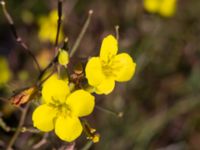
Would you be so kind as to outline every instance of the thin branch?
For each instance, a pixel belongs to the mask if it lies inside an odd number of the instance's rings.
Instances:
[[[41,71],[40,75],[38,76],[38,80],[40,80],[44,74],[45,74],[47,70],[53,66],[58,60],[58,52],[57,54],[45,69]],[[64,41],[64,43],[62,49],[68,50],[68,38],[66,37]]]
[[[116,25],[115,28],[115,32],[117,41],[119,41],[119,25]]]
[[[78,37],[75,42],[75,44],[74,44],[70,53],[70,57],[72,57],[76,51],[78,47],[79,46],[82,39],[89,25],[91,19],[92,13],[93,15],[93,10],[89,10],[87,19],[83,26],[83,28],[82,28],[80,33]]]
[[[41,71],[40,75],[38,76],[38,80],[40,80],[44,74],[45,74],[47,70],[53,66],[57,61],[57,56],[53,58],[53,59],[45,69]]]
[[[62,49],[63,49],[67,51],[69,50],[68,43],[68,37],[65,37]]]
[[[81,150],[89,150],[90,148],[93,144],[93,142],[92,141],[88,141],[83,147]]]
[[[11,31],[13,35],[14,36],[17,43],[26,50],[29,55],[31,56],[37,67],[40,72],[41,70],[40,66],[39,64],[33,53],[32,53],[28,47],[22,39],[17,33],[14,23],[14,22],[11,16],[7,10],[5,1],[1,0],[3,1],[0,1],[0,3],[2,7],[3,13],[8,22],[10,26]]]
[[[21,130],[22,133],[26,132],[35,133],[36,134],[41,132],[41,131],[37,129],[32,127],[30,128],[26,127],[22,127]],[[15,129],[15,131],[16,131],[16,130]]]
[[[2,101],[2,102],[11,104],[9,100],[9,99],[1,97],[0,96],[0,101]],[[24,110],[20,107],[14,107],[20,110],[20,111]]]
[[[21,116],[17,129],[13,136],[9,142],[6,150],[11,150],[13,145],[15,142],[17,138],[21,132],[22,127],[24,123],[28,110],[29,109],[30,103],[28,103],[23,110]]]
[[[49,134],[47,133],[46,132],[43,136],[43,137],[39,142],[34,145],[33,144],[33,149],[38,149],[39,148],[46,143],[47,143],[47,139]]]
[[[55,68],[48,76],[41,81],[39,80],[38,85],[39,89],[43,83],[47,80],[55,73]]]
[[[55,43],[55,48],[57,51],[57,49],[59,38],[60,29],[62,21],[62,8],[63,0],[58,0],[58,18],[57,27],[57,31]]]
[[[2,118],[0,118],[0,127],[7,132],[11,131],[11,127],[10,127],[6,124]]]
[[[73,142],[71,143],[70,144],[61,146],[58,150],[76,150],[75,145],[77,143]]]
[[[115,112],[109,109],[101,107],[101,106],[96,105],[95,108],[101,111],[115,116],[120,118],[123,117],[123,112]]]

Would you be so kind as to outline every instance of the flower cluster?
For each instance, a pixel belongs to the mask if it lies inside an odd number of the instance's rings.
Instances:
[[[160,15],[165,17],[169,17],[173,16],[176,10],[176,6],[177,0],[144,0],[144,6],[147,11],[151,13],[156,13],[160,14]]]
[[[42,131],[47,132],[54,130],[57,136],[61,139],[68,142],[74,141],[78,137],[80,136],[83,130],[89,135],[88,139],[92,139],[94,143],[99,141],[99,136],[94,135],[95,130],[90,127],[88,131],[88,124],[83,121],[81,117],[88,116],[93,112],[95,105],[95,98],[89,90],[83,86],[76,86],[81,82],[73,82],[70,76],[64,78],[57,72],[48,78],[42,85],[41,93],[42,97],[42,104],[36,108],[34,112],[32,117],[33,123],[35,127]],[[126,53],[117,54],[118,48],[118,43],[114,36],[109,35],[103,39],[99,57],[91,57],[88,61],[85,68],[85,76],[83,71],[83,74],[79,80],[86,78],[89,86],[93,87],[95,93],[100,94],[108,94],[112,92],[115,86],[115,81],[122,82],[130,80],[134,74],[136,65],[131,57]],[[58,56],[58,63],[62,66],[66,66],[63,68],[68,70],[67,65],[70,60],[67,51],[60,49]],[[73,84],[75,86],[69,86]]]

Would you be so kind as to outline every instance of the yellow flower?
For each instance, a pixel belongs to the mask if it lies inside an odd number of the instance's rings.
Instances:
[[[57,30],[57,21],[58,19],[57,10],[54,10],[50,12],[49,16],[44,16],[39,19],[39,31],[38,35],[41,41],[51,41],[49,42],[54,43],[56,38]],[[62,25],[61,27],[59,37],[59,41],[60,43],[63,39],[64,35],[63,36]]]
[[[144,5],[145,9],[151,13],[159,13],[161,15],[165,17],[169,17],[173,16],[176,10],[176,6],[177,0],[144,0]]]
[[[52,60],[54,56],[52,52],[54,50],[52,49],[41,49],[36,57],[40,65],[41,69],[43,69],[49,64],[49,60]]]
[[[93,111],[95,102],[94,101],[94,97],[89,93],[83,90],[77,90],[71,93],[67,82],[64,81],[59,79],[57,75],[54,75],[51,77],[43,84],[42,91],[43,104],[36,108],[33,114],[32,118],[34,126],[42,131],[47,132],[48,132],[54,129],[57,136],[61,139],[65,141],[70,142],[74,140],[78,137],[79,137],[82,132],[83,128],[79,119],[79,117],[87,116],[88,115]]]
[[[7,60],[3,57],[0,56],[0,87],[7,83],[10,79],[11,77],[11,72],[9,68]]]
[[[109,94],[113,90],[115,85],[115,81],[122,82],[130,80],[134,74],[136,65],[133,61],[131,57],[126,53],[117,54],[118,49],[118,45],[117,41],[112,35],[108,35],[103,41],[101,46],[100,55],[99,57],[92,57],[88,62],[86,66],[86,78],[88,79],[88,83],[92,86],[96,87],[95,88],[96,93],[101,94]]]

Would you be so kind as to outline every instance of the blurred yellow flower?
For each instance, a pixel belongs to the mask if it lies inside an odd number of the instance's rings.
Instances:
[[[39,20],[39,31],[38,35],[40,40],[43,41],[51,41],[49,42],[54,43],[56,38],[57,30],[57,23],[58,19],[57,10],[52,10],[48,16],[42,16]],[[59,42],[61,42],[62,41],[64,36],[62,27],[61,25],[59,37]]]
[[[53,54],[55,53],[52,53],[53,49],[41,49],[36,57],[40,65],[41,69],[44,69],[46,66],[47,68],[47,66],[50,62],[50,60],[52,60],[54,56]]]
[[[36,127],[42,131],[47,132],[51,131],[51,130],[55,129],[55,132],[59,138],[65,141],[70,142],[74,140],[78,137],[79,137],[82,132],[83,128],[79,119],[79,117],[87,116],[87,115],[91,114],[94,108],[95,103],[94,98],[90,93],[83,90],[77,90],[71,93],[67,82],[63,80],[58,79],[58,75],[54,75],[51,77],[43,84],[42,91],[43,104],[36,108],[34,112],[33,113],[32,119],[35,127]]]
[[[0,56],[0,87],[7,83],[9,81],[11,77],[11,72],[9,68],[8,63],[6,59],[4,57]]]
[[[144,0],[144,5],[145,9],[151,13],[158,13],[162,16],[166,17],[170,17],[173,16],[176,10],[176,6],[177,0]]]
[[[126,53],[117,54],[118,48],[118,44],[116,39],[112,35],[108,35],[103,41],[101,46],[100,55],[99,57],[92,57],[88,62],[86,66],[86,78],[88,79],[88,83],[92,86],[94,86],[97,94],[109,94],[113,90],[115,85],[115,81],[122,82],[130,80],[134,74],[136,65],[133,61],[131,57]]]

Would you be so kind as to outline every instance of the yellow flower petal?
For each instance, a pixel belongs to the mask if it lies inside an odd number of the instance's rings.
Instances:
[[[117,41],[114,36],[110,35],[108,35],[108,36],[104,38],[101,46],[100,52],[100,56],[101,60],[102,60],[106,62],[115,55],[117,54],[118,49],[118,45]]]
[[[57,136],[61,139],[65,141],[70,142],[74,141],[77,137],[79,137],[82,132],[83,129],[79,119],[77,117],[69,116],[64,117],[60,116],[62,117],[58,117],[55,124],[55,132]]]
[[[173,16],[176,10],[176,0],[163,0],[163,2],[161,4],[159,11],[162,16],[169,17]]]
[[[99,57],[91,57],[93,58],[89,59],[88,63],[87,63],[85,71],[86,71],[86,78],[88,79],[88,83],[93,86],[99,85],[105,77],[102,71],[101,61]]]
[[[106,78],[106,79],[102,81],[100,85],[96,87],[96,93],[99,94],[106,94],[106,95],[112,92],[115,86],[115,82],[113,78]]]
[[[121,82],[127,81],[131,79],[135,72],[136,64],[135,64],[130,56],[131,55],[129,55],[125,53],[123,53],[116,55],[114,58],[113,62],[114,66],[113,65],[115,76],[115,80]]]
[[[41,105],[34,110],[32,117],[33,122],[34,126],[42,131],[47,132],[48,132],[54,129],[54,120],[56,116],[56,110],[46,104],[42,104],[44,105]]]
[[[160,6],[161,0],[144,0],[144,8],[148,11],[152,13],[154,13],[158,11]]]
[[[66,66],[68,64],[69,60],[69,56],[67,51],[63,50],[62,49],[59,53],[58,60],[59,64],[60,64],[64,66]]]
[[[74,92],[68,97],[66,102],[69,106],[73,115],[81,117],[83,116],[87,116],[87,115],[91,114],[94,108],[95,101],[94,100],[94,95],[93,97],[90,93],[83,90],[78,90]]]
[[[49,17],[50,21],[56,25],[57,24],[58,16],[57,10],[52,10],[49,15]]]
[[[68,85],[68,82],[67,82],[63,80],[58,79],[58,77],[56,74],[54,75],[47,80],[43,85],[42,92],[42,96],[43,100],[47,103],[63,103],[65,102],[67,97],[70,92]]]

